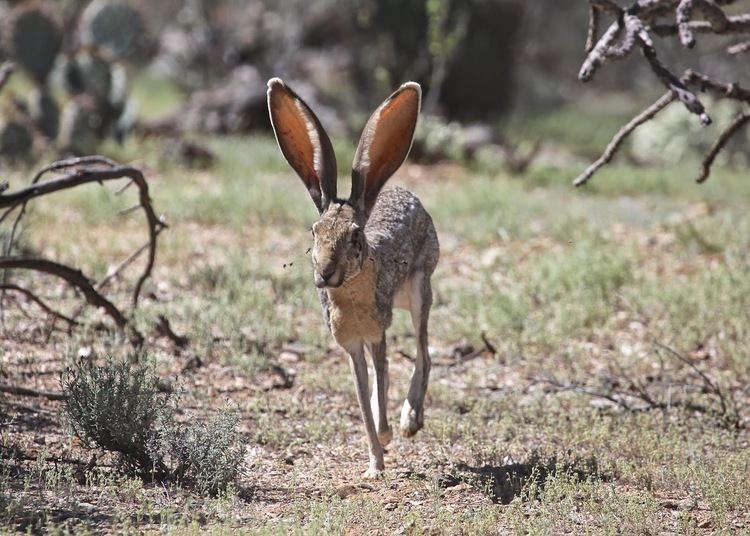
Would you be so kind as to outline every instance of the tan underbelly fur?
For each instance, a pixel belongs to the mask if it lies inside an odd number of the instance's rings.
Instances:
[[[346,347],[350,343],[360,340],[367,342],[378,342],[381,338],[382,330],[376,305],[375,296],[377,273],[376,265],[374,259],[370,258],[364,264],[359,274],[339,287],[332,289],[328,289],[329,303],[329,320],[332,333],[336,341],[341,345]]]

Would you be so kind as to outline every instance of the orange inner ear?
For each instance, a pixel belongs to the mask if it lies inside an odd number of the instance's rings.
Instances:
[[[407,87],[392,98],[383,106],[379,112],[374,133],[370,141],[368,153],[370,168],[367,174],[365,191],[368,198],[373,189],[377,192],[382,184],[400,167],[409,152],[419,110],[419,94],[417,90]]]
[[[320,178],[315,169],[315,150],[309,134],[309,127],[310,119],[305,117],[305,111],[299,103],[296,97],[284,86],[279,84],[272,87],[269,100],[271,117],[280,149],[291,166],[303,180],[309,190],[320,189]]]

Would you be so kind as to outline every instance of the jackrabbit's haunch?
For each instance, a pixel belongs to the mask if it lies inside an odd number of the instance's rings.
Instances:
[[[303,181],[320,215],[312,229],[314,240],[312,255],[314,278],[326,323],[334,338],[348,352],[369,447],[369,466],[365,477],[379,476],[384,468],[383,448],[391,441],[392,433],[387,417],[388,368],[385,333],[391,323],[393,307],[410,311],[417,342],[416,362],[409,390],[401,412],[400,427],[403,436],[410,437],[423,427],[425,397],[430,369],[427,338],[428,318],[432,302],[431,277],[439,258],[438,238],[431,218],[415,195],[399,186],[383,190],[384,184],[405,160],[410,150],[420,108],[421,90],[417,83],[405,83],[378,107],[366,124],[354,158],[350,199],[337,198],[337,165],[331,142],[319,120],[305,102],[280,79],[274,78],[268,82],[269,113],[278,144],[285,158]],[[371,357],[376,375],[370,400],[368,396],[369,384],[365,348]]]

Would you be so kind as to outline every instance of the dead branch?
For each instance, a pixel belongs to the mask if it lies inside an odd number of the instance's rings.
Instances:
[[[15,217],[3,255],[0,259],[0,270],[3,274],[3,280],[0,285],[0,293],[11,291],[26,295],[48,314],[66,321],[70,327],[80,324],[76,319],[53,310],[30,290],[6,281],[10,269],[21,269],[45,273],[61,278],[72,287],[83,294],[88,304],[101,309],[110,317],[118,329],[128,334],[133,345],[140,346],[144,339],[121,310],[103,295],[102,290],[123,270],[143,254],[147,254],[146,263],[135,284],[132,293],[132,306],[137,307],[143,284],[151,274],[155,261],[158,234],[167,226],[156,214],[151,203],[147,181],[139,170],[131,166],[121,165],[105,157],[95,155],[57,161],[43,168],[33,177],[29,186],[14,192],[0,191],[0,223],[15,212]],[[128,179],[127,184],[135,184],[138,189],[138,207],[144,213],[148,231],[148,241],[124,260],[96,286],[80,270],[48,259],[14,256],[10,255],[17,229],[26,212],[28,203],[40,197],[86,184],[117,180]],[[48,175],[53,173],[54,177],[47,179]]]
[[[59,312],[54,310],[46,304],[43,300],[27,289],[14,284],[0,284],[0,290],[6,291],[14,291],[23,295],[36,304],[47,314],[57,319],[63,320],[70,326],[75,326],[79,325],[79,322]]]
[[[172,341],[178,348],[183,348],[189,345],[189,340],[186,336],[181,336],[175,333],[168,319],[163,315],[159,315],[156,326],[156,332]]]
[[[727,84],[690,70],[680,79],[660,60],[651,36],[664,37],[678,36],[685,47],[692,48],[696,42],[695,34],[729,35],[750,33],[750,14],[728,15],[724,10],[725,6],[733,4],[736,0],[636,0],[628,7],[623,7],[613,0],[589,0],[589,25],[586,43],[586,55],[578,75],[582,82],[590,81],[601,67],[609,63],[626,57],[639,47],[653,74],[670,92],[635,117],[616,134],[600,158],[573,182],[577,187],[585,184],[600,168],[609,163],[624,141],[637,127],[653,118],[673,100],[678,99],[690,113],[695,114],[704,126],[710,123],[711,119],[697,95],[689,86],[697,86],[700,91],[711,90],[720,97],[737,100],[750,104],[750,93],[735,84]],[[725,146],[727,142],[747,121],[742,113],[722,134],[704,160],[703,171],[699,177],[701,182],[707,178],[716,156]],[[602,36],[597,36],[603,13],[616,18]],[[750,43],[741,43],[727,49],[731,53],[739,53],[750,49]],[[659,20],[669,16],[674,17],[674,23]],[[705,20],[694,20],[695,15],[701,15]]]
[[[574,382],[568,383],[562,382],[551,376],[543,379],[535,379],[531,383],[544,384],[556,392],[572,392],[609,401],[625,411],[635,413],[657,410],[664,410],[681,408],[703,414],[712,414],[716,411],[704,405],[684,400],[674,400],[664,401],[654,399],[642,386],[635,384],[630,384],[630,392],[616,389],[609,392],[604,390],[598,390],[587,385]],[[631,399],[643,403],[639,405],[632,404]]]
[[[702,391],[715,397],[718,401],[720,405],[720,411],[716,412],[726,423],[737,429],[742,428],[741,420],[737,406],[737,403],[730,391],[726,391],[704,371],[699,368],[694,362],[684,356],[674,349],[666,345],[657,342],[656,347],[666,352],[681,363],[688,366],[700,378]]]
[[[710,175],[712,166],[716,158],[731,138],[750,121],[750,111],[746,111],[737,115],[734,119],[725,129],[721,134],[702,161],[701,170],[700,174],[695,178],[696,182],[701,183],[705,181]]]
[[[13,73],[15,69],[15,65],[11,62],[4,62],[0,68],[0,91],[8,81],[10,77]]]
[[[45,398],[51,400],[64,400],[64,396],[63,393],[42,391],[24,387],[0,383],[0,392],[17,396],[36,397]]]
[[[573,183],[576,186],[581,186],[587,183],[590,178],[602,167],[610,162],[628,136],[641,125],[649,120],[675,100],[675,96],[671,91],[661,97],[645,110],[635,117],[619,131],[610,142],[602,155],[581,174]]]
[[[597,386],[575,381],[562,381],[550,373],[541,378],[530,378],[531,385],[542,385],[554,392],[572,392],[608,401],[626,412],[636,413],[657,410],[665,411],[678,408],[716,418],[721,425],[735,430],[744,428],[736,400],[731,390],[722,388],[716,380],[690,360],[672,348],[656,342],[656,348],[677,361],[682,367],[667,369],[659,353],[661,368],[656,380],[650,376],[645,382],[633,377],[615,362],[616,373],[615,377],[607,377],[602,386]],[[671,393],[674,388],[678,388],[708,397],[705,404],[688,398],[674,398]],[[698,378],[698,382],[686,381],[680,378],[684,373],[685,366]],[[662,397],[655,388],[660,388],[665,393]]]
[[[46,273],[59,277],[83,293],[88,303],[95,307],[103,309],[121,331],[125,331],[129,328],[132,333],[131,341],[138,347],[143,343],[143,337],[128,321],[122,312],[111,302],[98,292],[81,271],[56,262],[45,259],[22,257],[6,257],[0,259],[0,269],[23,269]]]
[[[719,31],[708,21],[690,21],[687,25],[691,32],[705,34],[732,35],[750,33],[750,14],[744,14],[735,16],[728,16],[726,26],[723,31]],[[651,27],[651,32],[660,37],[667,37],[679,35],[679,28],[677,24],[658,24]]]
[[[98,156],[74,158],[56,162],[38,172],[30,186],[17,192],[0,194],[0,209],[6,209],[4,214],[0,217],[0,221],[18,207],[22,207],[14,225],[14,230],[24,212],[26,204],[33,199],[59,191],[94,182],[101,183],[105,181],[129,178],[139,189],[139,203],[145,214],[149,233],[148,257],[146,265],[135,285],[132,296],[133,306],[137,306],[141,290],[145,281],[151,274],[155,260],[158,233],[165,225],[156,215],[151,204],[147,182],[140,170],[130,166],[122,166],[104,157]],[[41,183],[42,176],[50,172],[57,172],[69,169],[73,170],[63,176]]]
[[[735,83],[723,83],[699,72],[690,69],[684,74],[683,78],[687,83],[697,85],[701,91],[709,90],[715,93],[717,97],[722,97],[740,101],[750,105],[750,90],[747,90]]]
[[[104,278],[96,284],[96,288],[101,291],[105,288],[124,270],[134,262],[150,247],[151,241],[145,243],[130,255],[118,264],[114,269],[110,270]],[[157,229],[156,235],[157,237],[166,226],[162,226]]]
[[[750,51],[750,40],[745,42],[739,43],[732,45],[727,48],[726,52],[731,55],[737,55],[745,53]]]
[[[600,11],[590,4],[588,10],[589,19],[587,40],[585,46],[585,51],[587,54],[592,51],[596,43],[599,31],[600,15]]]

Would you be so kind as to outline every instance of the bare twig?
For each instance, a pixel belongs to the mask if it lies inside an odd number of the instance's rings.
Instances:
[[[183,348],[189,345],[189,340],[187,337],[178,335],[174,332],[168,319],[163,315],[159,315],[156,327],[157,333],[168,338],[179,348]]]
[[[143,341],[143,337],[128,321],[122,312],[111,302],[99,293],[81,271],[50,260],[24,257],[6,257],[0,259],[0,269],[23,269],[46,273],[59,277],[82,292],[89,303],[98,308],[102,308],[122,331],[131,330],[133,343],[139,347]]]
[[[710,21],[692,21],[687,24],[690,31],[695,33],[708,34],[708,33],[721,35],[740,34],[750,33],[750,14],[742,14],[744,15],[731,16],[727,17],[727,24],[723,31],[718,31]],[[660,37],[665,37],[674,36],[679,34],[679,28],[677,24],[659,24],[651,26],[651,32]]]
[[[661,97],[645,110],[639,114],[623,127],[618,132],[610,142],[602,155],[581,174],[574,182],[574,186],[581,186],[587,183],[599,169],[611,161],[626,138],[641,125],[651,119],[663,109],[675,100],[676,96],[670,91]]]
[[[573,182],[577,186],[583,185],[603,166],[609,163],[626,138],[639,126],[654,117],[673,100],[679,99],[689,112],[695,114],[703,125],[709,124],[711,119],[697,95],[689,86],[696,85],[702,90],[710,90],[722,97],[750,103],[750,93],[735,84],[727,84],[690,70],[680,79],[660,60],[651,36],[666,37],[678,35],[683,45],[689,48],[695,45],[695,34],[713,33],[719,35],[750,33],[750,14],[727,15],[723,7],[732,4],[735,0],[634,0],[629,7],[623,7],[611,0],[589,0],[589,25],[586,43],[586,55],[579,72],[579,79],[584,82],[592,80],[597,70],[608,63],[628,56],[636,47],[640,48],[653,73],[670,92],[634,118],[616,134],[601,157]],[[699,179],[705,180],[718,152],[724,148],[726,141],[748,121],[739,115],[722,135],[704,161],[704,169]],[[598,38],[598,30],[603,12],[616,18],[603,35]],[[741,43],[728,49],[735,54],[750,50],[750,43]],[[660,23],[658,19],[673,15],[675,23]],[[693,20],[696,14],[702,15],[706,20]]]
[[[656,342],[655,347],[690,369],[700,381],[698,383],[681,380],[685,368],[671,369],[672,375],[677,374],[677,379],[669,378],[670,372],[666,367],[660,352],[656,352],[661,364],[657,377],[650,376],[643,381],[633,377],[615,362],[616,376],[606,378],[601,387],[573,381],[569,382],[560,381],[552,374],[548,374],[542,378],[530,378],[531,384],[542,384],[556,392],[573,392],[608,401],[627,412],[639,412],[680,408],[696,413],[713,416],[724,426],[734,429],[740,429],[744,427],[732,389],[722,389],[718,382],[693,362],[669,346]],[[674,398],[671,392],[676,387],[708,397],[705,404],[688,398]],[[662,391],[656,391],[659,386]],[[659,397],[660,392],[665,393]]]
[[[599,32],[600,12],[598,8],[592,4],[589,4],[588,12],[589,16],[588,34],[585,46],[585,51],[587,54],[591,52],[596,44]]]
[[[706,75],[690,69],[686,71],[683,77],[686,83],[698,85],[702,91],[709,90],[715,93],[717,96],[739,101],[750,104],[750,91],[735,83],[723,83]]]
[[[701,173],[695,178],[696,182],[701,183],[708,179],[710,175],[712,166],[716,158],[726,145],[730,139],[746,125],[750,120],[750,111],[746,111],[737,115],[734,119],[722,132],[703,160],[701,166]]]
[[[0,194],[0,208],[5,208],[7,213],[19,206],[22,207],[19,219],[22,214],[24,205],[32,199],[83,184],[128,178],[139,187],[139,202],[144,212],[148,226],[149,239],[147,263],[136,283],[132,295],[133,307],[137,306],[142,287],[145,281],[151,274],[155,260],[158,231],[166,225],[156,215],[151,204],[147,182],[140,170],[129,166],[121,166],[104,157],[98,156],[75,158],[56,162],[38,172],[32,181],[32,185],[16,192]],[[74,170],[63,176],[41,183],[42,176],[51,171],[72,169]]]
[[[0,392],[17,396],[36,397],[45,398],[51,400],[64,400],[64,396],[62,393],[54,392],[50,392],[2,383],[0,383]]]
[[[683,46],[689,48],[693,48],[695,44],[695,38],[692,31],[689,26],[695,4],[695,0],[681,0],[679,5],[676,10],[676,19],[680,40]]]
[[[498,353],[496,348],[489,340],[485,332],[483,330],[480,335],[483,342],[485,346],[485,349],[489,352],[494,356]]]
[[[145,243],[139,248],[117,265],[114,269],[110,270],[104,278],[96,284],[96,288],[101,291],[105,288],[124,270],[146,251],[147,251],[150,245],[150,241]],[[166,227],[161,227],[157,229],[157,236]]]
[[[4,62],[0,68],[0,90],[3,88],[10,78],[13,73],[15,69],[15,65],[11,62]]]
[[[746,41],[729,46],[726,50],[728,54],[733,55],[737,55],[749,52],[750,50],[750,41]]]
[[[46,304],[43,300],[27,289],[14,284],[7,283],[9,284],[0,284],[0,289],[4,291],[14,291],[22,294],[35,303],[46,313],[55,318],[63,320],[71,326],[75,326],[80,324],[76,320],[54,310]]]
[[[724,416],[714,408],[687,400],[657,400],[640,384],[633,382],[629,382],[630,390],[626,391],[618,389],[606,390],[601,390],[582,384],[574,382],[568,383],[562,382],[552,377],[548,377],[541,379],[533,379],[531,383],[544,384],[551,388],[556,392],[573,392],[595,398],[606,400],[626,411],[636,413],[658,410],[666,410],[680,408],[697,413],[718,416]],[[640,405],[633,404],[631,400],[640,401]]]
[[[711,119],[705,111],[704,106],[693,92],[689,90],[685,84],[670,71],[664,65],[658,58],[653,45],[642,40],[641,45],[644,57],[646,58],[652,70],[662,82],[684,105],[690,112],[695,114],[699,117],[701,124],[705,126],[711,124]]]

